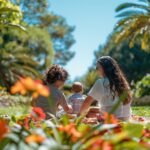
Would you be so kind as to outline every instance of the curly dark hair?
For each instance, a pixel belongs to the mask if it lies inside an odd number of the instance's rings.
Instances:
[[[64,83],[67,79],[69,75],[67,71],[62,67],[58,65],[53,65],[49,68],[48,69],[45,74],[44,81],[50,84],[52,84],[59,80],[60,81],[64,81]]]
[[[117,63],[114,59],[109,56],[103,56],[98,59],[97,64],[100,64],[102,66],[104,73],[109,80],[110,87],[110,91],[111,90],[113,94],[113,99],[117,93],[118,96],[120,96],[125,93],[127,94],[127,95],[124,101],[123,100],[123,104],[128,104],[131,100],[132,96],[131,94],[130,87],[125,77],[125,76]]]

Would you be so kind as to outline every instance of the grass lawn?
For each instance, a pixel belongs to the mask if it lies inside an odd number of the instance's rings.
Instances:
[[[0,115],[5,114],[12,116],[13,115],[17,115],[26,114],[30,112],[31,111],[31,107],[30,106],[26,106],[25,105],[21,106],[18,106],[14,107],[16,106],[4,108],[0,108]],[[136,106],[132,107],[133,114],[140,116],[150,117],[150,106]]]
[[[136,106],[132,107],[133,114],[140,116],[150,117],[150,106]]]
[[[21,105],[19,106],[8,107],[4,108],[5,107],[2,108],[1,106],[0,111],[0,115],[2,115],[6,114],[11,116],[16,115],[20,115],[29,113],[31,111],[31,107],[29,106]]]

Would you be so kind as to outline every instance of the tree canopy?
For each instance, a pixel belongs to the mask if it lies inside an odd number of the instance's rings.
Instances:
[[[29,25],[35,25],[40,27],[41,28],[45,28],[50,35],[51,39],[53,43],[54,53],[55,51],[54,58],[54,63],[60,64],[62,65],[66,65],[68,61],[72,59],[75,53],[76,52],[74,52],[70,50],[71,46],[75,43],[75,40],[73,36],[74,27],[69,25],[68,24],[65,18],[50,11],[50,5],[48,1],[49,0],[12,0],[14,3],[20,5],[24,15],[23,20],[25,22]]]
[[[114,30],[117,32],[117,37],[116,35],[115,41],[117,44],[123,41],[126,41],[126,39],[130,39],[130,40],[129,44],[130,48],[134,47],[134,43],[138,42],[137,41],[141,43],[141,49],[150,52],[150,12],[150,1],[148,0],[136,0],[139,2],[137,3],[124,3],[120,5],[116,8],[117,16],[119,19],[119,20]]]

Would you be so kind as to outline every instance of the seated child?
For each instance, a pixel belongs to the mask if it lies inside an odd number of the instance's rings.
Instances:
[[[68,72],[64,69],[58,65],[52,65],[47,71],[45,75],[45,82],[48,87],[50,91],[50,95],[49,99],[42,96],[40,96],[36,99],[34,99],[32,103],[33,105],[33,106],[42,108],[46,115],[46,119],[50,119],[51,118],[49,114],[51,114],[56,115],[56,111],[57,111],[59,105],[61,105],[63,108],[65,112],[69,112],[70,113],[72,112],[72,108],[71,106],[67,104],[66,98],[63,92],[60,91],[60,89],[64,84],[68,77]]]
[[[69,100],[69,104],[71,104],[73,109],[73,113],[76,114],[78,114],[80,110],[80,108],[82,104],[85,99],[85,96],[83,96],[83,85],[79,82],[74,82],[74,84],[72,86],[72,91],[74,94],[73,95],[69,97],[68,102]]]

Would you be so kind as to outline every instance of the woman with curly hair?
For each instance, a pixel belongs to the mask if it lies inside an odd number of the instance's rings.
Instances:
[[[125,95],[126,95],[124,100],[123,101],[119,106],[114,113],[114,114],[118,119],[123,120],[127,120],[130,118],[131,112],[130,106],[131,102],[131,94],[129,85],[124,75],[119,66],[115,60],[109,56],[104,56],[99,58],[96,65],[96,69],[98,74],[101,78],[97,80],[93,87],[91,89],[89,93],[80,110],[80,112],[79,114],[85,113],[88,109],[93,100],[97,100],[99,103],[101,112],[110,112],[113,107],[118,101],[120,96]]]
[[[49,114],[51,114],[56,115],[56,111],[57,111],[59,105],[61,105],[66,112],[72,112],[72,108],[69,104],[68,106],[64,93],[63,94],[60,90],[60,88],[64,86],[64,84],[68,77],[68,73],[65,69],[58,65],[53,65],[46,71],[44,79],[44,83],[49,87],[50,93],[50,101],[46,98],[42,96],[38,97],[37,99],[33,100],[33,104],[34,106],[42,108],[46,115],[47,120],[48,119],[51,118]]]

